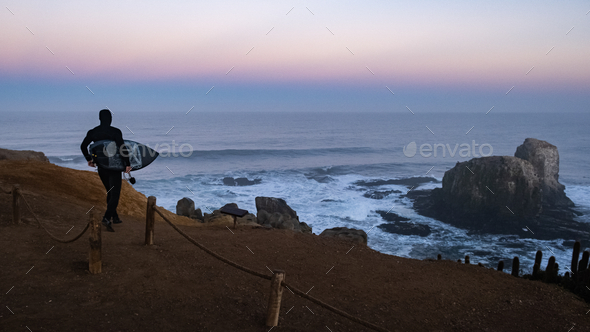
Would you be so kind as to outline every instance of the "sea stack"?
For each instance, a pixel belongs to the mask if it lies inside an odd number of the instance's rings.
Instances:
[[[414,205],[419,213],[477,233],[517,234],[523,237],[576,239],[582,237],[590,237],[586,227],[573,220],[578,212],[572,209],[575,205],[565,194],[565,186],[558,181],[559,163],[559,154],[556,147],[548,142],[528,137],[516,150],[515,156],[495,156],[475,158],[465,162],[459,162],[444,174],[441,188],[433,189],[429,195],[417,196]]]

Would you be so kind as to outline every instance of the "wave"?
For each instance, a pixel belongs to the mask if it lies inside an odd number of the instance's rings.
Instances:
[[[368,147],[350,147],[346,148],[322,148],[300,149],[233,149],[211,150],[194,150],[190,151],[185,149],[180,150],[178,149],[175,150],[175,155],[172,154],[173,151],[165,149],[157,149],[161,157],[168,158],[172,157],[197,158],[208,159],[206,158],[216,159],[222,157],[258,157],[262,156],[271,157],[289,157],[291,158],[309,156],[324,156],[333,154],[348,155],[369,154],[391,152],[386,149],[376,149]]]

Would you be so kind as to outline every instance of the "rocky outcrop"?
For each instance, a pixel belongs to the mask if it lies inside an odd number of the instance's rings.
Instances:
[[[515,234],[527,237],[544,238],[577,238],[590,235],[587,230],[574,220],[576,211],[572,210],[573,204],[565,195],[564,186],[558,182],[559,156],[556,147],[544,141],[529,138],[525,140],[524,144],[518,147],[514,157],[508,156],[493,156],[472,159],[466,162],[458,163],[444,174],[441,188],[437,188],[426,194],[414,192],[414,206],[419,213],[476,232]]]
[[[259,179],[249,180],[246,178],[241,178],[225,177],[223,180],[223,184],[227,186],[248,186],[258,184],[263,180]]]
[[[329,237],[341,239],[353,242],[354,243],[367,245],[367,236],[366,232],[362,230],[354,229],[343,227],[335,227],[337,228],[326,229],[319,235],[325,237]]]
[[[279,229],[287,229],[307,233],[311,233],[311,227],[304,222],[300,222],[296,212],[292,208],[288,206],[285,200],[279,198],[265,197],[256,197],[255,200],[257,211],[257,223],[261,224],[261,225]]]
[[[508,217],[514,215],[527,219],[534,218],[540,214],[542,208],[540,182],[531,164],[525,160],[516,157],[502,156],[493,156],[473,159],[462,163],[457,163],[455,167],[446,172],[443,178],[442,187],[437,197],[444,206],[453,211],[455,217],[470,218],[476,223],[478,215],[483,214],[492,217]]]
[[[14,160],[12,161],[21,160],[29,160],[45,162],[49,162],[48,158],[44,154],[43,152],[40,152],[28,150],[23,151],[15,150],[4,149],[0,148],[0,160]]]
[[[541,184],[543,205],[549,207],[574,207],[573,203],[565,194],[565,186],[559,183],[559,155],[557,147],[545,141],[532,138],[527,138],[522,145],[518,147],[515,153],[515,157],[525,160],[531,163]]]

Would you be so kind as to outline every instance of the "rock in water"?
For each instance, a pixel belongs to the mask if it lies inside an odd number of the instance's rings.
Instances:
[[[515,153],[515,157],[529,161],[532,165],[541,183],[543,205],[549,206],[574,207],[573,202],[565,195],[565,186],[558,182],[559,174],[559,155],[557,147],[545,141],[532,138],[527,138],[522,145],[518,147]]]
[[[257,211],[257,223],[279,229],[288,229],[300,232],[311,233],[311,227],[306,224],[300,222],[296,212],[290,207],[287,204],[284,199],[269,197],[256,197],[255,200]]]
[[[195,205],[193,200],[189,198],[185,197],[183,198],[177,202],[176,209],[176,213],[177,215],[189,217],[195,213]]]
[[[224,185],[229,186],[248,186],[257,184],[261,183],[262,179],[247,180],[249,179],[243,177],[234,179],[233,177],[226,177],[222,180]]]
[[[386,232],[404,235],[415,235],[425,237],[431,234],[431,230],[429,226],[424,224],[397,221],[391,224],[382,224],[377,227],[381,229]]]
[[[578,212],[571,210],[573,203],[566,197],[563,185],[558,182],[559,156],[556,147],[544,141],[528,138],[518,147],[514,157],[508,156],[496,156],[475,158],[465,162],[458,163],[444,174],[441,188],[433,189],[429,195],[415,195],[414,206],[418,213],[476,232],[512,234],[545,239],[590,237],[588,230],[573,219]]]
[[[365,245],[367,244],[367,235],[365,231],[356,229],[352,229],[344,227],[337,227],[335,228],[327,229],[322,232],[320,236],[328,237],[332,237],[346,240]]]
[[[385,220],[391,222],[404,221],[408,221],[411,219],[400,216],[395,213],[391,212],[392,211],[377,210],[376,213],[377,213]]]
[[[541,211],[541,196],[540,183],[535,171],[530,163],[517,157],[501,156],[493,156],[472,159],[466,162],[458,163],[444,175],[442,188],[438,194],[441,203],[457,218],[468,218],[467,222],[477,224],[481,221],[476,217],[482,214],[491,217],[509,217],[515,215],[528,219],[536,217]]]

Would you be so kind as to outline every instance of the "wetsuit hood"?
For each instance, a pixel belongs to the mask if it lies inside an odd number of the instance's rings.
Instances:
[[[99,112],[100,125],[103,126],[110,126],[112,122],[112,116],[110,110],[106,109],[104,109]]]

